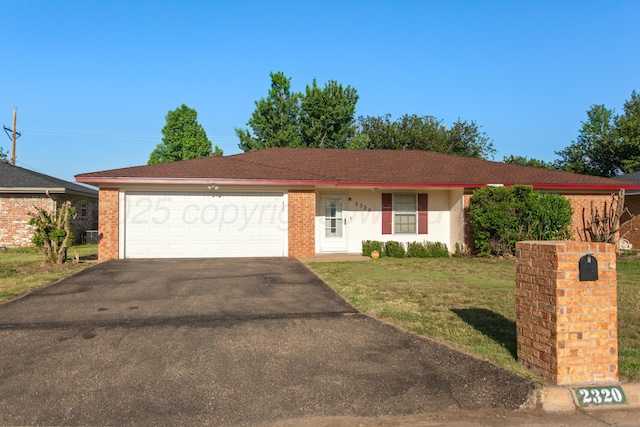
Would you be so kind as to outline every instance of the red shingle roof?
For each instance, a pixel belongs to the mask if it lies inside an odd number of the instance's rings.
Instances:
[[[222,157],[212,157],[169,163],[133,167],[81,174],[76,176],[76,181],[97,185],[113,183],[192,182],[212,182],[235,181],[258,184],[309,184],[401,186],[439,186],[476,187],[491,184],[525,184],[540,188],[592,188],[596,189],[623,188],[640,188],[638,184],[606,178],[589,176],[502,163],[425,151],[361,150],[294,148],[273,148]]]

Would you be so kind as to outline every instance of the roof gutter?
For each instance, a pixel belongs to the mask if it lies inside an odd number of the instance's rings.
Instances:
[[[29,187],[0,187],[0,194],[65,194],[97,197],[97,190],[92,189],[88,187],[86,192],[79,190],[63,188],[51,188]]]

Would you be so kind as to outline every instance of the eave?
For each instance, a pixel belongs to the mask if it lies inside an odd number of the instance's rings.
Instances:
[[[65,188],[58,188],[23,187],[0,187],[0,194],[68,194],[86,196],[97,198],[96,190],[89,189],[88,188],[86,192],[82,191]]]

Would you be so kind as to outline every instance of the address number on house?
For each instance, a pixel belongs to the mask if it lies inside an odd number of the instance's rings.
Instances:
[[[626,397],[621,387],[619,386],[602,386],[598,387],[591,387],[575,388],[574,390],[580,405],[584,407],[591,406],[596,406],[614,404],[622,404],[626,403]]]

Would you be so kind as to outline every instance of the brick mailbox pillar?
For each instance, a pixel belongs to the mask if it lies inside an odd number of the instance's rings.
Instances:
[[[618,381],[617,304],[617,283],[615,246],[610,244],[566,241],[527,241],[516,243],[516,305],[517,352],[519,361],[528,368],[540,374],[547,380],[556,385],[565,385],[595,383],[610,383]],[[585,267],[597,266],[597,273],[585,274]]]

